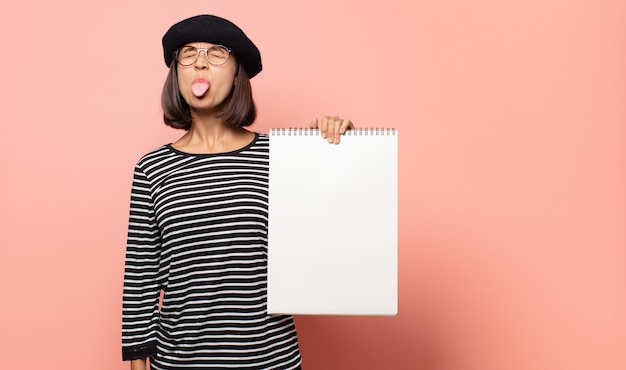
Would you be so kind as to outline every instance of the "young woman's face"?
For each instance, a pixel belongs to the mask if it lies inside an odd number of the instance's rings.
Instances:
[[[215,111],[217,115],[220,106],[228,96],[233,88],[237,66],[237,62],[232,54],[224,54],[225,50],[214,44],[202,42],[196,42],[187,44],[179,50],[179,60],[183,61],[186,55],[191,62],[197,54],[197,61],[187,66],[177,63],[178,85],[181,94],[190,107],[192,111],[203,112]],[[218,66],[220,58],[228,58],[224,64]],[[208,61],[207,56],[211,58],[213,64]],[[202,50],[198,53],[197,49],[207,49],[206,51]]]

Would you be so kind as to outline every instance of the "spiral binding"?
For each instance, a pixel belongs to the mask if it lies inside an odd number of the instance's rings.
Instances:
[[[352,136],[394,136],[398,133],[396,128],[357,128],[346,131],[343,135]],[[319,136],[320,132],[320,129],[296,128],[270,128],[270,135],[275,136]]]

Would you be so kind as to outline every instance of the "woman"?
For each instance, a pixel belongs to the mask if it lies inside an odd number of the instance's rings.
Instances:
[[[187,131],[178,141],[161,147],[145,155],[136,165],[133,180],[124,282],[122,343],[123,360],[131,360],[131,369],[145,369],[148,356],[151,369],[210,368],[266,369],[300,369],[301,358],[292,317],[266,315],[266,274],[268,170],[268,136],[244,129],[255,121],[256,113],[249,80],[262,70],[260,52],[243,31],[227,20],[209,15],[201,15],[184,20],[172,26],[163,37],[165,63],[170,68],[162,95],[165,124]],[[319,122],[314,118],[309,127],[321,129],[322,137],[332,143],[339,143],[340,135],[352,127],[352,122],[336,117],[325,117]]]

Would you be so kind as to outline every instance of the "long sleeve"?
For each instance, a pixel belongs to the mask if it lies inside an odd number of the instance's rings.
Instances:
[[[159,318],[159,303],[161,284],[159,276],[161,240],[155,217],[154,206],[150,192],[150,183],[138,164],[135,169],[131,193],[129,222],[125,263],[123,295],[122,322],[122,354],[123,360],[129,360],[148,357],[154,354],[156,350],[156,334]]]

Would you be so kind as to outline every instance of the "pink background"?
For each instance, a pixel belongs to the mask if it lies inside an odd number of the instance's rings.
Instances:
[[[127,369],[120,359],[120,304],[129,190],[133,165],[142,154],[181,135],[162,125],[159,98],[166,71],[159,38],[173,22],[198,13],[216,13],[240,25],[262,50],[265,69],[252,83],[261,114],[253,129],[266,133],[270,127],[306,126],[311,118],[329,113],[349,117],[360,127],[397,127],[400,131],[400,299],[397,317],[297,317],[306,370],[359,369],[492,370],[565,369],[626,369],[626,3],[622,0],[537,0],[349,1],[329,0],[119,1],[3,1],[0,7],[0,119],[0,369]]]

